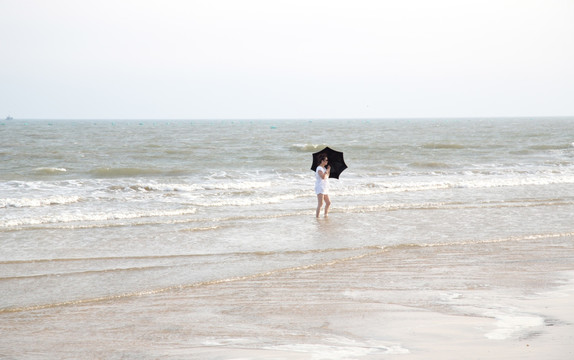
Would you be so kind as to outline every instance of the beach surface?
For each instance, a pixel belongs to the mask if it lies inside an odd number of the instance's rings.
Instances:
[[[305,266],[294,267],[137,296],[2,313],[0,355],[7,359],[61,358],[152,359],[441,359],[571,359],[574,353],[574,269],[568,266],[548,266],[555,259],[541,258],[537,247],[553,247],[542,252],[547,256],[552,253],[558,258],[570,257],[573,265],[574,248],[571,236],[556,238],[550,246],[546,238],[529,241],[531,246],[525,246],[524,241],[506,241],[506,250],[522,260],[507,263],[505,253],[497,252],[500,242],[478,245],[472,259],[467,258],[468,245],[448,246],[415,246],[375,250],[356,256]]]

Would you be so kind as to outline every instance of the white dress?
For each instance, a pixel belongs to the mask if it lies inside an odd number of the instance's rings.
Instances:
[[[320,166],[318,166],[316,170],[316,175],[315,190],[316,194],[323,194],[328,195],[329,185],[328,176],[324,179],[320,178],[319,171],[326,172],[326,169]]]

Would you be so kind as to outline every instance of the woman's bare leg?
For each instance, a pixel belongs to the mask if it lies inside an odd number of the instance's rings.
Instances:
[[[321,206],[322,208],[323,198],[324,194],[317,194],[318,205],[317,206],[316,213],[316,217],[318,218],[320,214]]]
[[[324,195],[325,205],[326,203],[324,213],[325,217],[329,216],[328,215],[329,208],[331,204],[329,197],[329,195]]]

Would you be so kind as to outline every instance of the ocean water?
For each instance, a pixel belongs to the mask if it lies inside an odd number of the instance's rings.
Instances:
[[[483,331],[486,338],[522,338],[545,322],[543,315],[525,315],[506,303],[512,298],[533,296],[568,281],[574,266],[574,118],[499,119],[323,120],[86,121],[56,120],[5,121],[0,124],[0,317],[1,328],[0,355],[17,358],[49,357],[74,359],[80,349],[66,338],[73,333],[83,340],[82,349],[98,349],[101,359],[116,354],[118,358],[175,357],[200,353],[200,348],[249,349],[305,354],[319,358],[357,358],[409,352],[408,339],[393,338],[390,334],[343,336],[322,326],[321,308],[341,309],[359,303],[414,307],[427,311],[473,317],[505,319],[504,326]],[[338,180],[331,179],[331,209],[329,218],[315,219],[314,173],[310,170],[311,154],[327,146],[344,153],[348,167]],[[299,320],[296,325],[288,326],[290,316]]]

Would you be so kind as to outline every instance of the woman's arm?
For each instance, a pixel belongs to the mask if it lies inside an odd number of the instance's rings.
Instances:
[[[328,178],[330,173],[330,166],[327,166],[327,168],[325,172],[324,172],[320,170],[319,171],[319,176],[323,179]]]

